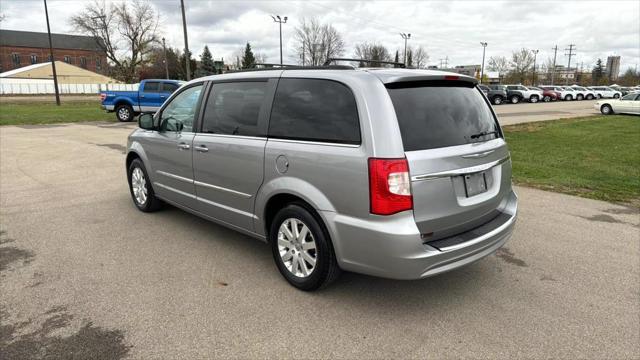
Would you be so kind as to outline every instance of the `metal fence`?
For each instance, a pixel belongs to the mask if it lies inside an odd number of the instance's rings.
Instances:
[[[0,95],[24,95],[51,94],[55,93],[53,80],[27,81],[13,81],[5,79],[0,79]],[[58,84],[60,93],[63,94],[97,94],[101,91],[107,91],[111,90],[118,91],[137,91],[139,84]]]

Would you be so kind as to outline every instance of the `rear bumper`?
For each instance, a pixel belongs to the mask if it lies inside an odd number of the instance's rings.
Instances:
[[[416,225],[412,212],[405,212],[388,217],[372,220],[357,219],[330,212],[322,212],[331,233],[336,255],[342,269],[375,276],[397,279],[420,279],[458,268],[478,260],[493,253],[505,244],[512,234],[517,216],[517,195],[512,191],[501,203],[499,209],[503,215],[498,226],[488,227],[484,225],[460,235],[465,241],[451,241],[438,249],[424,242]]]

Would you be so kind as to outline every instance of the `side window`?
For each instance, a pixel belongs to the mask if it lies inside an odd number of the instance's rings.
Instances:
[[[146,82],[142,90],[144,92],[160,92],[160,82]]]
[[[236,82],[234,83],[220,83],[214,84],[207,101],[203,119],[202,132],[219,134],[253,136],[264,136],[265,132],[259,123],[259,119],[260,111],[265,101],[265,96],[267,92],[267,82]]]
[[[193,125],[202,91],[204,85],[200,84],[186,89],[174,97],[163,110],[161,114],[161,131],[168,131],[177,132],[181,131],[188,132],[193,132]]]
[[[167,93],[172,93],[179,88],[179,85],[174,83],[163,83],[162,86],[162,92]]]
[[[636,98],[636,94],[629,94],[625,95],[625,96],[620,99],[622,100],[634,100]]]
[[[355,99],[352,92],[347,86],[334,81],[318,79],[285,79],[279,81],[272,109],[269,127],[269,136],[277,138],[355,144],[360,144],[361,140],[359,120]]]

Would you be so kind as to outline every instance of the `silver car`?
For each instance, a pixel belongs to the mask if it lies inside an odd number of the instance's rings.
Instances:
[[[298,289],[313,290],[332,282],[342,270],[395,279],[420,279],[467,265],[497,251],[510,237],[516,220],[517,198],[512,189],[510,154],[497,118],[474,78],[439,71],[331,66],[320,69],[289,69],[240,72],[195,79],[176,90],[155,115],[140,116],[139,128],[129,136],[126,166],[133,203],[142,211],[151,212],[168,203],[271,244],[274,260],[283,277]]]

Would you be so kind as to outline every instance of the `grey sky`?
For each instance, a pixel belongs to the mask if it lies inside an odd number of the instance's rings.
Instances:
[[[613,54],[621,56],[621,72],[628,67],[640,67],[640,1],[394,1],[222,1],[186,0],[190,47],[195,55],[199,55],[204,45],[208,44],[215,58],[224,57],[228,62],[233,54],[248,40],[257,52],[265,54],[269,62],[278,62],[278,28],[269,15],[276,14],[289,17],[289,23],[283,25],[284,62],[293,62],[293,38],[294,28],[302,17],[318,17],[321,21],[332,23],[344,36],[347,46],[346,56],[352,56],[355,44],[365,41],[376,41],[385,45],[393,52],[404,45],[398,32],[412,33],[409,45],[423,45],[430,56],[429,64],[439,64],[441,58],[449,57],[449,65],[480,64],[482,54],[481,41],[488,42],[487,57],[499,55],[510,57],[511,51],[521,48],[539,49],[538,64],[553,56],[552,46],[558,44],[558,63],[567,65],[564,49],[570,44],[576,44],[577,54],[572,63],[592,67],[596,60]],[[0,12],[7,17],[0,25],[4,29],[46,31],[42,1],[1,0]],[[179,0],[152,0],[161,17],[161,31],[170,46],[183,48]],[[60,33],[74,33],[68,22],[69,17],[82,8],[84,1],[60,0],[48,0],[52,31]]]

